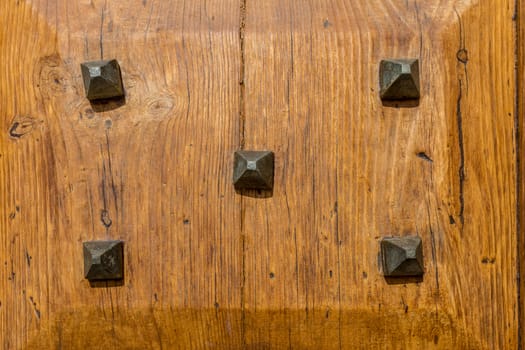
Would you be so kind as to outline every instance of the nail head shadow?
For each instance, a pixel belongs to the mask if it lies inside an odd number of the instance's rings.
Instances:
[[[420,103],[420,99],[409,99],[407,100],[382,100],[382,103],[383,107],[396,108],[414,108],[418,107]]]
[[[120,287],[124,286],[124,278],[116,280],[89,280],[89,284],[91,288],[97,288]]]
[[[242,196],[253,198],[257,198],[261,199],[274,197],[273,196],[273,189],[267,190],[256,189],[252,189],[236,188],[235,190],[237,194],[241,195]]]
[[[123,106],[126,104],[126,100],[125,96],[119,96],[121,97],[117,97],[105,99],[92,100],[91,99],[90,104],[93,110],[94,111],[98,113],[103,112],[114,110]]]
[[[417,283],[416,284],[423,282],[423,276],[397,276],[399,277],[384,276],[386,283],[390,285],[411,284]]]

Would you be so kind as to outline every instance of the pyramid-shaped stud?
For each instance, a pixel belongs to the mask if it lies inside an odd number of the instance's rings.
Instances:
[[[234,167],[233,182],[236,189],[253,189],[270,190],[273,188],[274,166],[274,153],[270,151],[236,151],[234,155]]]
[[[113,59],[114,60],[107,60],[86,62],[81,64],[81,69],[86,95],[89,100],[94,100],[107,99],[121,97],[124,95],[124,91],[122,81],[120,67],[117,61]]]
[[[84,271],[85,277],[89,280],[109,280],[122,279],[124,274],[123,263],[123,241],[91,241],[83,243],[84,259]]]
[[[380,64],[380,95],[382,100],[407,100],[418,99],[420,95],[419,68],[419,63],[418,59],[390,59],[388,60],[382,60]]]
[[[395,276],[421,276],[424,272],[423,263],[422,242],[419,236],[408,236],[406,237],[395,237],[383,238],[381,242],[381,252],[384,275],[388,277]]]

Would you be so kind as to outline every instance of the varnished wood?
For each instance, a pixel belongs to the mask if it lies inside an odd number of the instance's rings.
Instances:
[[[512,0],[490,1],[429,0],[311,1],[246,0],[240,1],[129,0],[123,1],[9,0],[0,2],[0,228],[0,344],[6,349],[33,348],[212,348],[517,349],[519,340],[518,274],[524,251],[518,244],[518,220],[522,222],[523,187],[520,182],[524,162],[518,163],[516,128],[524,126],[516,110],[518,81],[515,68],[519,25],[516,5]],[[384,280],[380,271],[379,242],[382,236],[417,234],[423,239],[425,272],[423,280]],[[383,104],[379,98],[378,61],[390,57],[420,58],[421,98],[418,104]],[[83,278],[82,241],[117,238],[125,241],[125,278],[122,283],[90,283]],[[126,93],[125,103],[90,104],[83,94],[80,62],[115,57],[121,65]],[[233,152],[239,148],[275,151],[275,179],[273,192],[236,192],[232,183]]]
[[[2,104],[2,207],[6,217],[2,221],[2,260],[5,276],[2,280],[2,346],[19,349],[29,342],[36,348],[81,347],[101,343],[142,348],[173,344],[204,344],[214,337],[202,337],[207,328],[204,323],[192,331],[177,310],[198,316],[195,320],[207,322],[201,309],[240,309],[241,247],[238,237],[240,210],[231,181],[231,158],[237,142],[239,51],[237,3],[227,2],[216,3],[172,1],[49,1],[25,2],[7,1],[0,5],[2,52],[0,58],[8,71],[0,84]],[[125,242],[125,280],[122,286],[93,287],[83,278],[82,240],[121,239]],[[121,106],[92,105],[85,99],[79,63],[102,58],[117,58],[121,65],[127,102]],[[30,116],[32,125],[22,137],[8,137],[14,119]],[[240,344],[239,332],[232,331],[228,338],[218,334],[216,338],[224,344]],[[229,321],[232,329],[239,329],[240,316]],[[183,329],[168,329],[178,318]]]
[[[304,310],[303,319],[315,317],[311,310],[327,310],[316,314],[319,321],[328,315],[342,328],[352,320],[343,310],[357,310],[386,317],[352,332],[333,332],[332,346],[357,347],[363,344],[354,334],[371,333],[368,347],[417,348],[512,348],[517,346],[515,181],[514,138],[514,77],[513,5],[509,2],[471,4],[452,2],[353,2],[311,3],[255,1],[248,9],[246,44],[247,145],[277,150],[277,182],[272,199],[245,199],[245,211],[247,276],[246,299],[250,310],[267,307],[281,309],[291,306]],[[422,283],[390,285],[379,275],[377,253],[380,236],[418,233],[424,241],[426,274]],[[378,96],[378,62],[385,57],[421,57],[422,100],[417,108],[392,108],[383,106]],[[409,315],[419,315],[418,326],[443,325],[424,337],[403,336],[395,341],[391,338],[414,321]],[[247,340],[263,344],[269,336],[257,329]],[[312,337],[309,327],[292,339]],[[270,271],[276,273],[273,281],[267,277]],[[450,319],[446,325],[435,319]],[[464,334],[459,339],[450,334]]]
[[[525,160],[524,162],[521,155],[525,147],[525,125],[523,115],[525,108],[525,93],[523,93],[525,86],[525,39],[525,22],[523,15],[525,8],[525,3],[522,1],[516,1],[516,14],[514,18],[515,22],[517,35],[516,42],[516,70],[517,78],[516,83],[515,124],[517,128],[516,133],[517,144],[516,161],[518,167],[517,182],[518,199],[517,206],[517,214],[518,228],[517,232],[518,238],[518,245],[517,249],[518,255],[517,260],[517,264],[519,272],[519,281],[518,285],[519,291],[518,298],[519,331],[521,335],[519,345],[521,349],[525,348],[525,337],[522,336],[525,334],[525,293],[525,279],[521,276],[525,263],[525,229],[524,225],[525,221],[525,190],[524,176],[525,172]]]

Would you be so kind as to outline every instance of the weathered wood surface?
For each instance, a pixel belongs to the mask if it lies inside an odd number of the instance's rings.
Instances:
[[[522,209],[525,208],[525,183],[523,182],[525,171],[525,163],[523,160],[523,150],[525,150],[525,119],[522,114],[525,110],[525,76],[525,39],[525,19],[522,17],[525,12],[525,2],[519,0],[516,4],[517,11],[516,22],[516,27],[518,35],[516,53],[516,70],[517,76],[516,87],[518,91],[516,105],[516,125],[518,129],[516,134],[517,138],[517,143],[516,162],[518,166],[517,186],[518,194],[517,218],[518,222],[518,272],[520,276],[518,288],[520,300],[519,299],[518,309],[520,341],[521,350],[525,348],[525,337],[522,335],[525,334],[525,315],[523,312],[525,304],[525,296],[522,291],[525,291],[525,278],[521,277],[525,261],[525,228],[523,224],[525,221],[525,211]]]
[[[351,1],[288,1],[266,0],[224,1],[143,0],[21,1],[0,1],[0,263],[0,344],[6,349],[35,348],[270,348],[515,349],[519,343],[518,270],[518,199],[522,202],[523,185],[517,186],[516,128],[524,126],[517,114],[516,48],[519,28],[515,1],[389,0]],[[423,238],[426,272],[422,281],[389,282],[382,277],[377,258],[381,236],[415,234]],[[378,62],[384,57],[420,57],[422,94],[419,105],[382,106],[378,93]],[[127,95],[125,105],[92,105],[84,98],[79,63],[103,57],[120,60]],[[237,148],[273,150],[277,155],[274,193],[236,193],[231,183],[233,153]],[[82,240],[124,239],[126,272],[124,283],[92,284],[83,279]]]

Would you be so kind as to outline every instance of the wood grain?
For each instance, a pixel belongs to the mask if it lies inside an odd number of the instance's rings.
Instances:
[[[525,228],[523,223],[525,223],[525,192],[525,184],[523,182],[525,171],[525,163],[521,158],[521,154],[525,148],[525,134],[524,130],[525,126],[523,115],[525,108],[525,68],[525,22],[523,15],[525,8],[525,4],[521,1],[516,1],[516,16],[514,17],[517,35],[516,40],[516,89],[515,118],[517,146],[516,157],[516,161],[518,169],[517,180],[517,194],[518,198],[517,207],[517,219],[518,251],[517,263],[519,274],[519,279],[518,286],[519,292],[518,297],[519,331],[520,337],[518,346],[525,349],[525,337],[521,336],[525,333],[525,307],[524,303],[525,299],[525,279],[521,276],[525,262]]]
[[[240,208],[231,185],[231,154],[237,149],[239,52],[237,3],[220,2],[214,5],[203,2],[163,1],[71,1],[2,2],[2,61],[8,64],[0,88],[2,99],[2,208],[2,262],[6,278],[2,278],[2,330],[4,348],[24,348],[28,342],[36,348],[89,348],[97,344],[127,348],[161,347],[186,341],[204,345],[215,336],[197,337],[206,331],[206,316],[198,311],[204,309],[214,310],[209,315],[214,322],[220,319],[221,309],[239,308],[242,247],[238,240]],[[125,241],[126,276],[123,285],[92,287],[83,277],[81,241],[94,239],[121,239]],[[127,101],[123,106],[92,105],[85,99],[79,68],[80,62],[102,58],[117,58],[121,64]],[[31,132],[19,137],[8,137],[17,116],[30,116],[35,122]],[[239,332],[228,332],[216,328],[216,342],[234,346],[240,342]],[[184,319],[191,318],[194,309],[201,327],[188,330]],[[229,319],[231,329],[239,329],[240,316]],[[168,328],[178,320],[181,330]]]
[[[273,149],[277,155],[277,185],[271,199],[244,199],[246,282],[246,308],[253,312],[274,308],[286,316],[289,306],[304,312],[298,318],[310,326],[299,330],[289,327],[292,347],[300,347],[300,341],[308,341],[317,348],[375,348],[508,349],[517,347],[516,221],[514,112],[514,60],[513,3],[507,2],[470,4],[451,1],[286,2],[278,1],[254,1],[247,3],[246,40],[246,119],[245,138],[247,147]],[[382,236],[416,234],[423,237],[426,275],[421,283],[389,284],[380,275],[378,263],[379,240]],[[385,57],[420,57],[422,94],[419,106],[400,108],[382,105],[378,95],[378,62]],[[261,328],[247,331],[247,344],[275,344],[272,332],[276,326],[269,317]],[[356,314],[373,322],[355,322]],[[414,328],[428,330],[418,335]]]
[[[516,349],[520,340],[519,261],[523,267],[522,215],[524,187],[517,181],[524,170],[517,151],[523,148],[523,124],[517,105],[522,106],[523,57],[516,76],[516,51],[523,51],[523,26],[518,26],[518,7],[512,0],[490,1],[445,0],[295,1],[257,0],[226,1],[142,0],[45,0],[23,1],[0,1],[0,262],[0,343],[5,349],[98,348],[147,349],[254,349],[277,348],[318,349]],[[384,235],[420,234],[424,243],[425,273],[423,280],[386,281],[382,276],[378,258],[379,241]],[[423,95],[418,105],[382,105],[378,90],[378,63],[385,57],[419,57]],[[236,192],[231,184],[233,153],[238,148],[274,150],[276,156],[275,189],[271,192]],[[90,283],[83,279],[82,241],[99,239],[124,239],[126,274],[123,283]],[[127,97],[124,104],[90,104],[84,96],[79,63],[102,58],[119,59]]]

